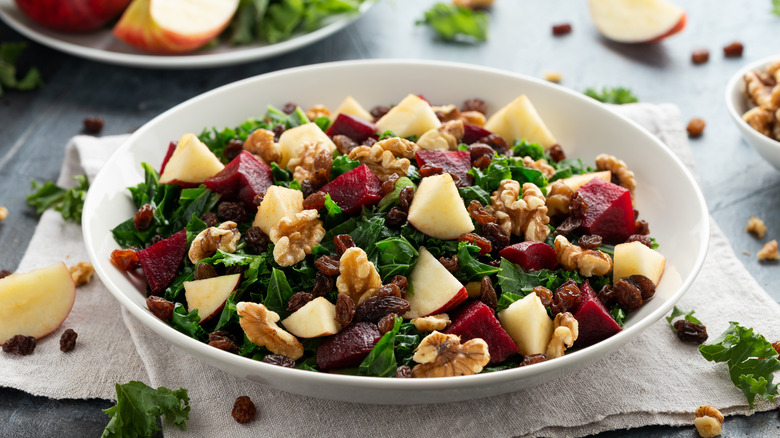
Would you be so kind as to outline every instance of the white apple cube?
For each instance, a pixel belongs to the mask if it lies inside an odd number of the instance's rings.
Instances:
[[[200,324],[207,322],[221,312],[230,294],[237,288],[240,283],[241,274],[234,274],[183,282],[183,286],[185,290],[185,296],[188,306],[188,313],[197,308],[200,319]]]
[[[614,41],[625,43],[645,43],[656,42],[685,28],[686,18],[685,11],[679,6],[666,0],[589,0],[589,8],[593,22],[601,34]]]
[[[429,103],[415,95],[410,94],[396,105],[386,114],[376,122],[376,127],[378,132],[392,131],[395,135],[400,137],[419,136],[432,129],[436,129],[442,125]]]
[[[211,150],[193,133],[185,133],[180,139],[173,153],[167,163],[159,181],[162,184],[175,183],[189,185],[197,185],[220,172],[225,167]]]
[[[457,239],[461,234],[473,231],[475,228],[464,202],[460,196],[457,187],[449,173],[444,173],[423,178],[409,207],[407,219],[409,223],[421,232],[429,236],[445,240]]]
[[[410,310],[403,315],[403,319],[409,319],[444,313],[454,308],[463,302],[468,296],[466,289],[425,247],[420,247],[418,260],[408,278],[410,286],[406,299],[410,304]]]
[[[570,177],[559,180],[564,184],[571,188],[572,191],[576,191],[591,180],[595,178],[599,178],[607,182],[611,182],[611,171],[607,170],[603,171],[583,174],[574,175]]]
[[[269,186],[259,207],[252,225],[259,227],[265,234],[270,235],[270,229],[277,225],[279,221],[282,217],[294,214],[303,211],[303,194],[300,190],[291,189],[279,186]]]
[[[665,268],[665,257],[659,252],[652,249],[637,241],[633,242],[619,244],[614,247],[613,265],[613,282],[621,278],[637,274],[647,276],[656,286],[659,284]]]
[[[311,338],[327,336],[335,334],[341,330],[341,326],[336,319],[336,306],[323,297],[318,297],[307,303],[298,310],[294,312],[281,322],[285,329],[294,335],[301,338]]]
[[[64,263],[57,264],[41,268],[25,273],[15,273],[0,280],[0,344],[18,334],[34,337],[38,339],[56,330],[69,314],[75,300],[76,290],[71,274]]]
[[[525,139],[530,142],[538,143],[546,149],[557,143],[554,137],[542,120],[535,109],[530,100],[526,95],[521,95],[513,101],[508,104],[490,117],[485,124],[484,128],[503,137],[510,145],[516,140]]]
[[[508,307],[497,314],[499,320],[502,326],[514,341],[521,355],[544,354],[553,333],[554,325],[539,297],[533,292],[513,303]]]
[[[312,122],[283,131],[281,135],[278,143],[281,155],[280,167],[292,170],[290,160],[300,157],[306,146],[321,143],[325,144],[332,153],[337,148],[331,140],[320,128],[316,123]],[[299,160],[294,160],[293,163],[298,164]]]
[[[373,121],[373,116],[355,99],[351,96],[347,96],[331,116],[331,120],[335,120],[339,114],[343,113],[357,117],[367,121]]]

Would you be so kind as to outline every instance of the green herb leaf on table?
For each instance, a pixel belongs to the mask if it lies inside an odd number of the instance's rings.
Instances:
[[[776,15],[780,16],[780,0],[772,0],[773,5],[773,9],[772,12]]]
[[[64,220],[74,222],[80,225],[82,216],[83,205],[89,185],[86,175],[75,175],[73,178],[77,182],[76,186],[68,189],[60,187],[52,182],[40,183],[32,179],[31,184],[33,193],[27,196],[27,205],[36,208],[37,214],[41,214],[46,210],[52,208],[60,212]]]
[[[680,309],[675,305],[670,316],[665,318],[669,324],[673,332],[677,332],[674,326],[674,322],[681,317],[689,322],[697,324],[702,324],[697,318],[693,316],[694,310],[687,312]]]
[[[599,93],[595,88],[589,88],[584,91],[585,95],[604,103],[613,104],[625,104],[638,102],[638,98],[627,88],[621,87],[608,88],[604,87]]]
[[[13,43],[5,43],[0,43],[0,97],[3,93],[3,88],[14,89],[22,91],[28,91],[44,85],[39,71],[34,67],[29,69],[22,79],[17,79],[17,61],[27,44],[23,42]]]
[[[162,416],[173,421],[174,425],[182,430],[186,430],[186,423],[189,419],[190,406],[187,390],[182,388],[173,391],[164,387],[152,388],[139,381],[131,381],[125,384],[116,384],[117,404],[103,411],[110,416],[110,420],[101,437],[105,438],[122,437],[142,437],[151,436],[160,429],[157,423],[157,418]]]
[[[717,338],[710,342],[699,346],[699,351],[706,360],[710,361],[727,363],[731,380],[735,386],[743,392],[752,410],[756,396],[773,401],[778,394],[778,384],[773,382],[775,372],[780,371],[780,360],[771,343],[758,333],[754,333],[753,329],[744,327],[736,322],[731,322],[729,328]]]
[[[425,12],[424,19],[418,21],[416,24],[425,24],[434,29],[443,40],[448,41],[471,43],[486,41],[488,35],[489,17],[487,13],[480,11],[475,11],[468,8],[442,3],[436,3],[433,7]]]

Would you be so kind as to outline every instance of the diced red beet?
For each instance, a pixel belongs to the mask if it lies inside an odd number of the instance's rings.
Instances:
[[[601,236],[605,243],[612,244],[622,243],[635,232],[635,217],[630,195],[628,190],[615,184],[603,180],[599,178],[594,178],[577,190],[587,203],[588,209],[583,218],[582,228],[589,234],[595,234]]]
[[[594,291],[587,280],[579,286],[581,293],[581,304],[577,310],[573,315],[578,322],[578,339],[574,342],[574,347],[582,348],[594,344],[612,336],[622,330],[606,308],[597,297]]]
[[[183,229],[169,237],[152,245],[145,249],[136,252],[139,261],[145,275],[151,291],[152,295],[158,295],[164,291],[173,281],[176,277],[177,273],[186,253],[187,245],[186,230]]]
[[[325,134],[331,137],[335,135],[345,135],[359,144],[376,133],[376,127],[374,123],[367,121],[355,116],[343,113],[339,113],[337,117],[327,130]]]
[[[169,160],[173,154],[175,149],[177,146],[177,142],[170,142],[169,144],[168,149],[164,158],[162,164],[160,168],[159,174],[162,175]]]
[[[477,125],[466,123],[464,125],[464,135],[461,140],[461,144],[462,143],[469,145],[476,142],[480,139],[492,134],[493,133]]]
[[[481,338],[487,343],[489,350],[491,363],[503,362],[505,359],[518,353],[517,345],[503,328],[490,307],[477,300],[470,300],[457,308],[450,316],[452,324],[443,332],[460,336],[462,342],[475,338]]]
[[[543,242],[531,241],[525,241],[505,247],[499,252],[500,256],[531,271],[545,269],[554,269],[558,264],[557,256],[554,249],[550,246]]]
[[[382,336],[375,324],[368,322],[357,322],[348,326],[338,333],[324,340],[317,349],[316,357],[317,365],[323,370],[332,370],[358,366],[363,361]]]
[[[363,206],[370,206],[377,203],[383,197],[381,187],[382,181],[364,164],[341,175],[321,188],[320,191],[330,195],[332,200],[340,207],[345,214],[359,213]]]
[[[243,151],[218,173],[204,182],[205,186],[211,190],[224,195],[226,199],[238,199],[248,206],[252,206],[254,197],[265,192],[273,183],[273,177],[270,167],[252,154],[247,151]]]
[[[459,180],[464,182],[468,181],[468,172],[471,168],[470,151],[427,150],[420,150],[416,152],[416,159],[420,167],[427,165],[443,168],[443,171],[458,176]]]

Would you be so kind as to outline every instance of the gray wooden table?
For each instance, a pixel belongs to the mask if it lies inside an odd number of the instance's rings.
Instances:
[[[728,78],[745,63],[780,52],[780,17],[770,14],[771,1],[677,0],[689,12],[686,30],[658,45],[624,46],[601,39],[588,17],[586,2],[496,0],[488,43],[474,46],[442,43],[414,23],[433,1],[384,0],[361,19],[343,31],[316,44],[273,59],[229,67],[197,70],[148,70],[115,66],[80,59],[31,43],[22,60],[22,65],[37,65],[47,85],[32,92],[7,91],[0,99],[0,204],[10,209],[10,216],[0,226],[0,269],[15,269],[33,233],[38,217],[24,204],[31,180],[56,180],[68,138],[82,132],[82,120],[88,116],[99,116],[106,120],[102,135],[128,133],[177,103],[211,89],[247,77],[296,66],[329,61],[370,58],[404,58],[455,61],[489,66],[538,77],[547,69],[563,73],[563,85],[579,91],[589,87],[628,86],[644,102],[678,104],[684,119],[701,116],[708,124],[703,137],[690,142],[709,211],[729,239],[742,263],[775,300],[780,301],[780,265],[759,263],[755,255],[762,243],[743,231],[748,218],[756,214],[769,225],[769,235],[780,239],[780,175],[742,140],[727,113],[722,94]],[[108,418],[100,411],[113,403],[103,400],[51,400],[0,387],[0,437],[99,436]],[[727,436],[779,436],[780,426],[777,410],[728,420]],[[605,433],[600,436],[693,437],[693,428],[648,427],[636,430]],[[746,46],[743,58],[725,59],[721,48],[736,39]],[[708,64],[693,66],[689,55],[696,48],[709,48],[711,55]],[[551,25],[565,22],[572,23],[573,33],[562,37],[551,36]],[[0,41],[26,41],[23,37],[0,22]]]

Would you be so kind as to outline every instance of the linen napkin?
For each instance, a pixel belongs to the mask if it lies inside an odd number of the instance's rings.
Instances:
[[[337,435],[346,437],[381,436],[529,436],[575,437],[608,430],[633,428],[651,424],[692,425],[694,409],[703,403],[718,407],[725,415],[750,414],[743,394],[731,384],[725,365],[706,362],[694,346],[678,341],[663,318],[621,349],[581,370],[530,389],[472,401],[412,406],[363,405],[314,399],[269,389],[229,375],[201,362],[154,334],[118,305],[98,280],[80,289],[73,312],[59,331],[40,342],[33,356],[18,358],[0,355],[0,384],[55,398],[114,398],[113,383],[140,380],[154,387],[188,388],[192,409],[185,433],[164,422],[165,436],[274,436]],[[710,336],[716,336],[728,326],[728,321],[739,321],[773,340],[780,339],[780,327],[776,323],[780,308],[760,287],[743,267],[717,225],[712,221],[710,248],[700,275],[678,305],[685,309],[696,309],[696,315],[707,325]],[[65,259],[77,261],[85,257],[79,228],[63,223],[58,213],[46,213],[42,218],[18,271],[24,271]],[[678,110],[674,105],[631,104],[613,108],[652,131],[693,170],[693,162]],[[105,156],[125,138],[74,138],[70,144],[60,183],[66,182],[72,174],[86,171],[92,177]],[[259,409],[254,421],[241,426],[229,416],[233,401],[240,395],[249,395]],[[73,327],[80,335],[76,350],[67,354],[59,353],[57,341],[62,329]],[[756,405],[756,411],[772,409],[775,404],[764,401]]]

